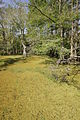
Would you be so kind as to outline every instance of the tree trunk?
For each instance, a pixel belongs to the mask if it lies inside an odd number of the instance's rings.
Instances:
[[[25,59],[26,55],[26,47],[22,41],[23,51],[23,56]],[[23,41],[22,39],[23,42],[25,39],[24,33],[24,29],[25,28],[21,29],[21,33]]]
[[[23,49],[23,56],[25,59],[26,55],[26,47],[22,41]]]
[[[74,32],[73,33],[74,27],[74,23],[72,21],[72,27],[71,40],[71,53],[70,57],[73,58],[74,57],[74,53],[73,48],[74,50],[73,44],[74,44],[73,40],[73,36]]]
[[[77,42],[75,42],[75,52],[74,53],[76,58],[77,54]]]
[[[7,52],[6,50],[7,54],[8,56],[9,54],[9,50],[7,46]]]
[[[4,55],[7,50],[5,52],[5,48],[7,44],[5,43],[7,43],[6,38],[4,26],[5,25],[1,24],[2,26],[3,32],[2,30],[3,42],[4,47],[3,49],[3,53]]]
[[[23,42],[25,39],[24,28],[23,29]]]
[[[59,0],[59,15],[61,13],[62,9],[62,0]]]
[[[20,43],[20,47],[19,54],[22,54],[22,45]]]
[[[76,25],[76,33],[75,46],[75,54],[74,52],[75,56],[77,56],[77,43],[78,39],[77,41],[78,37],[78,27],[79,15],[79,5],[78,0],[76,2],[76,12],[77,16]]]
[[[64,50],[64,45],[63,41],[64,37],[64,29],[62,25],[62,22],[60,25],[60,31],[61,43],[61,50],[60,59],[64,59],[63,48]],[[59,0],[59,13],[61,16],[62,10],[62,0]]]
[[[73,41],[74,37],[73,38],[74,34],[74,23],[72,19],[72,24],[71,37],[71,52],[70,57],[73,58],[74,56],[74,50],[73,52],[74,46],[73,47],[74,44],[74,39]],[[72,1],[72,7],[71,8],[73,14],[73,0]]]

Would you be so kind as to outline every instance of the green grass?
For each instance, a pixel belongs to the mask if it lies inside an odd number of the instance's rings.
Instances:
[[[74,66],[70,66],[66,65],[64,66],[60,65],[58,68],[56,65],[56,59],[51,59],[47,57],[34,56],[26,58],[27,59],[22,59],[21,56],[3,56],[5,57],[0,57],[0,63],[1,65],[0,70],[1,68],[0,75],[0,120],[80,120],[80,90],[78,89],[80,86],[80,73],[76,74],[73,80],[72,79],[76,70],[80,67],[75,68],[74,70]],[[63,76],[69,72],[69,77],[67,74],[65,79],[69,82],[63,81],[62,82]],[[68,67],[69,71],[65,71]],[[4,69],[7,62],[6,69]],[[13,61],[15,62],[10,62],[9,60]]]

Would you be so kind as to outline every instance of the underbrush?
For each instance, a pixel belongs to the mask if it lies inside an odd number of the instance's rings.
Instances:
[[[62,84],[65,83],[69,85],[71,85],[77,88],[78,89],[80,89],[80,66],[78,65],[62,65],[56,66],[53,64],[54,65],[50,65],[51,74],[52,76],[50,77],[54,78],[52,79],[56,81],[54,82],[58,82]]]

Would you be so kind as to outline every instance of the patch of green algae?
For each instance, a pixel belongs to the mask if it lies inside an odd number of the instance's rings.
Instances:
[[[72,85],[69,85],[65,83],[64,84],[60,84],[51,80],[50,79],[51,75],[51,71],[49,65],[45,64],[45,60],[49,59],[50,58],[33,56],[34,57],[30,57],[25,60],[21,60],[7,67],[6,70],[4,70],[0,71],[0,120],[80,120],[80,92],[77,88]],[[78,77],[77,75],[76,78],[80,79],[80,75],[78,73]],[[60,69],[61,68],[57,69],[60,70]],[[55,73],[55,70],[53,72]],[[56,72],[60,72],[58,71],[56,71]]]

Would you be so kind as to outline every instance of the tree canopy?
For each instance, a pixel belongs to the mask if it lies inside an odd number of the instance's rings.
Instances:
[[[79,1],[77,0],[33,0],[29,0],[27,4],[27,2],[24,2],[13,0],[14,4],[14,5],[9,4],[7,7],[1,7],[0,10],[0,54],[22,54],[23,48],[22,42],[26,47],[26,50],[27,54],[38,54],[49,55],[52,57],[56,57],[67,58],[71,57],[72,58],[76,56],[80,56],[80,41],[79,22],[80,16],[79,5]]]

